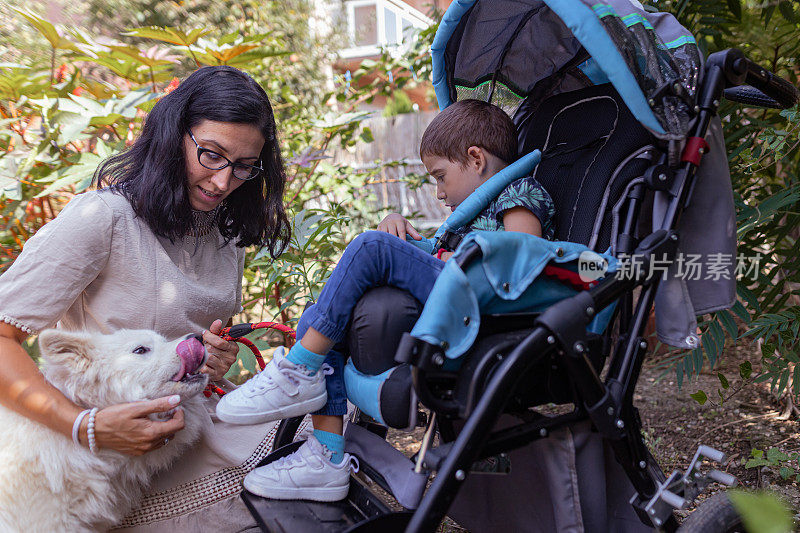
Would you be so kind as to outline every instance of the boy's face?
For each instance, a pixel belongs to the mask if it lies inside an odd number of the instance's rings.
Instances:
[[[480,171],[482,168],[468,162],[464,167],[459,162],[455,162],[443,157],[431,155],[422,156],[422,161],[427,170],[435,181],[437,189],[437,198],[445,203],[452,211],[460,204],[479,186],[485,181]]]

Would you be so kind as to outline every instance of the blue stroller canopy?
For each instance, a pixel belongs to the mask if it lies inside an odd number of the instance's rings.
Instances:
[[[433,81],[440,109],[457,100],[471,98],[488,101],[502,107],[513,119],[530,98],[539,102],[552,95],[606,82],[611,82],[635,117],[658,138],[678,141],[685,138],[693,112],[695,96],[701,72],[702,60],[693,36],[668,13],[647,13],[638,2],[625,0],[606,0],[602,3],[586,0],[493,0],[489,2],[473,0],[456,0],[450,5],[439,27],[432,47]],[[671,89],[680,95],[660,98]]]

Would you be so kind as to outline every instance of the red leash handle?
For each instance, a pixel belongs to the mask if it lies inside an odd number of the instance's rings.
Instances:
[[[240,343],[249,348],[255,357],[261,371],[265,368],[266,364],[260,351],[255,344],[243,336],[259,329],[273,329],[281,332],[287,335],[292,339],[296,339],[296,331],[285,325],[274,322],[260,322],[258,323],[245,323],[223,328],[220,335],[223,339]],[[209,384],[203,393],[207,398],[214,394],[223,396],[225,391],[213,384]]]
[[[289,335],[292,339],[296,339],[296,331],[288,326],[279,323],[273,322],[260,322],[252,325],[252,330],[263,329],[274,329],[281,332]]]

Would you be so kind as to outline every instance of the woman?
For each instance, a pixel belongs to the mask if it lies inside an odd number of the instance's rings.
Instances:
[[[155,330],[169,339],[201,331],[209,357],[202,371],[225,389],[224,376],[236,358],[237,346],[218,337],[223,324],[241,310],[241,286],[245,245],[265,245],[274,258],[288,241],[289,224],[282,203],[285,179],[271,106],[263,89],[247,75],[229,66],[200,68],[154,106],[138,139],[129,150],[106,161],[95,173],[97,183],[108,188],[77,195],[57,218],[32,237],[15,263],[0,278],[0,403],[69,437],[75,420],[82,410],[47,383],[21,345],[27,336],[50,327],[107,332],[122,328]],[[121,526],[149,530],[200,530],[231,531],[250,522],[237,497],[241,478],[270,450],[273,424],[252,428],[228,427],[213,418],[214,400],[210,400],[202,440],[170,470],[155,479],[150,493]],[[170,437],[184,426],[180,409],[167,421],[150,421],[147,415],[175,408],[168,397],[147,402],[117,405],[99,411],[96,416],[96,445],[136,456],[168,444]],[[87,419],[82,420],[79,441],[87,446]]]

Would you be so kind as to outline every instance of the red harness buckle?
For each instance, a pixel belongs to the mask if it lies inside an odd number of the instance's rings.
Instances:
[[[589,290],[599,283],[596,281],[584,281],[579,274],[568,269],[548,264],[545,268],[543,272],[545,276],[556,279],[566,284],[572,285],[575,289],[582,290]]]
[[[705,139],[700,137],[689,137],[681,157],[681,162],[691,162],[694,166],[699,167],[702,155],[709,151],[709,146]]]

